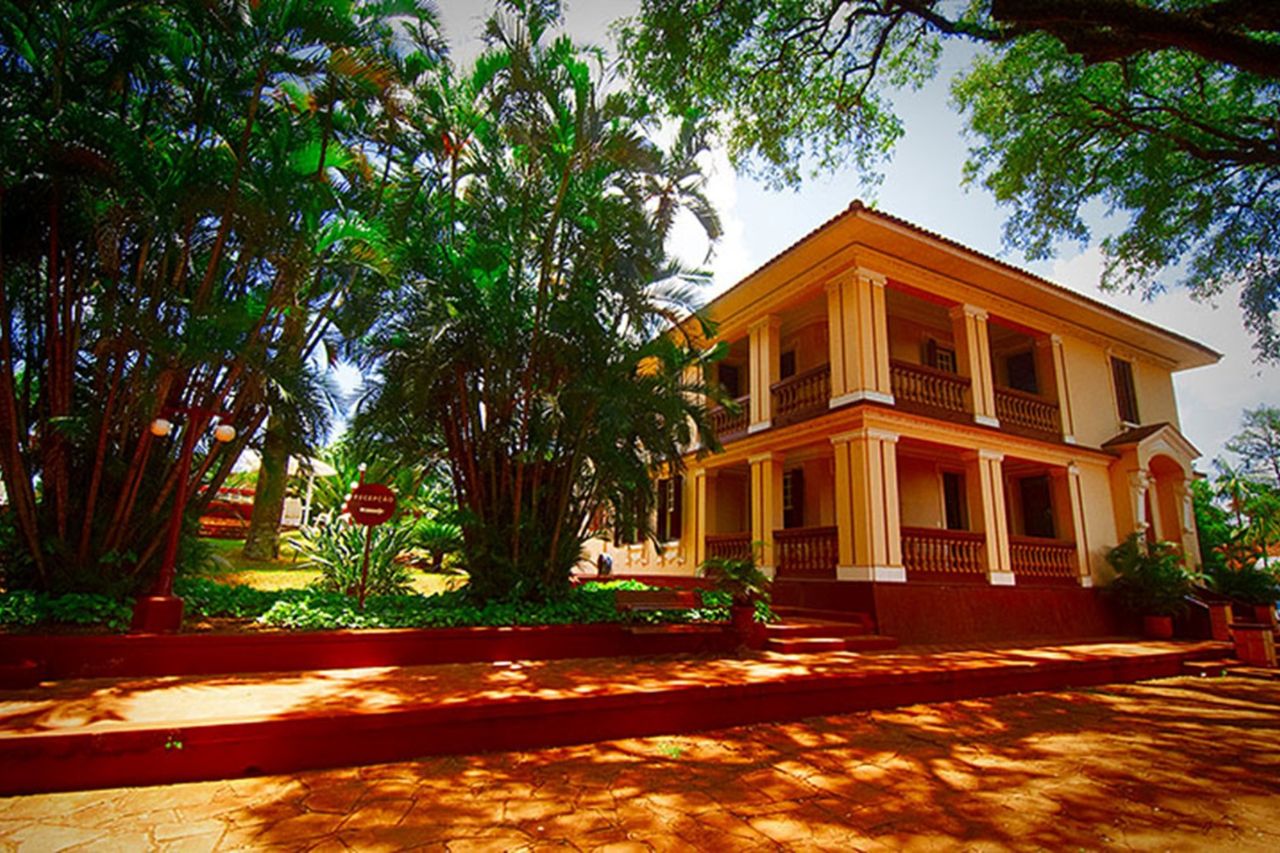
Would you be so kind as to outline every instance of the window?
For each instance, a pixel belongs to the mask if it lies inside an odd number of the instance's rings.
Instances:
[[[957,373],[955,348],[940,346],[935,339],[930,339],[926,342],[925,353],[925,362],[928,366],[951,373]]]
[[[800,467],[784,472],[782,484],[783,490],[783,526],[788,529],[804,527],[804,472]]]
[[[1118,413],[1121,420],[1127,423],[1136,424],[1140,423],[1132,366],[1130,362],[1113,357],[1111,361]]]
[[[1010,388],[1034,394],[1039,393],[1033,352],[1027,351],[1008,356],[1006,360],[1008,383]]]
[[[945,525],[948,530],[968,530],[966,506],[965,482],[963,473],[947,471],[942,473],[942,479],[945,519]]]
[[[656,534],[659,541],[670,542],[681,538],[682,504],[682,477],[676,477],[660,479],[657,484],[658,497]]]
[[[718,368],[718,375],[720,383],[724,388],[727,395],[731,398],[736,398],[741,396],[740,371],[737,366],[724,364],[720,364]]]
[[[795,350],[790,350],[781,354],[780,363],[780,369],[779,374],[781,379],[785,379],[795,375],[796,371],[796,355]]]

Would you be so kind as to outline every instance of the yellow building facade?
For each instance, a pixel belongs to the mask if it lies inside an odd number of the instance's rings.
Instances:
[[[1180,434],[1173,373],[1216,362],[1217,352],[857,202],[710,303],[706,311],[729,355],[717,365],[718,379],[737,404],[710,413],[723,450],[690,449],[683,477],[659,484],[680,496],[663,502],[667,540],[662,545],[593,543],[612,555],[616,574],[692,575],[707,556],[746,554],[756,542],[764,569],[783,581],[832,583],[1090,587],[1108,580],[1105,552],[1132,531],[1179,543],[1193,564],[1199,555],[1188,487],[1197,450]]]

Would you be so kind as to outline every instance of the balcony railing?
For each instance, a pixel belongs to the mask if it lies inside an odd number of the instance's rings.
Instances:
[[[783,529],[774,531],[774,545],[776,550],[777,572],[780,577],[809,577],[834,578],[838,556],[837,527],[830,526]]]
[[[787,378],[771,386],[773,408],[772,419],[775,425],[784,425],[812,418],[829,410],[830,388],[830,364],[825,364]]]
[[[996,388],[994,392],[996,414],[1002,425],[1007,428],[1012,427],[1055,436],[1061,434],[1061,423],[1058,405],[1039,396],[1014,389],[1004,388]]]
[[[707,558],[736,559],[748,559],[752,558],[751,535],[748,531],[739,533],[709,534],[705,536],[705,549]]]
[[[978,532],[929,528],[901,527],[901,539],[904,565],[908,572],[924,575],[933,574],[949,575],[962,574],[974,575],[975,579],[983,574],[982,550],[985,540],[984,534]]]
[[[733,412],[724,407],[716,407],[710,410],[708,414],[710,424],[718,439],[723,443],[746,434],[750,418],[749,407],[750,395],[737,398],[734,402],[739,411]]]
[[[1011,565],[1015,575],[1040,578],[1073,579],[1078,573],[1075,542],[1053,539],[1018,536],[1009,536]]]
[[[896,403],[901,407],[963,415],[966,411],[966,393],[971,383],[967,377],[930,367],[892,359],[890,363],[891,386]]]

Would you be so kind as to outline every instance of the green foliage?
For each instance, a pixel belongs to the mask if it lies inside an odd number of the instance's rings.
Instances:
[[[184,609],[188,616],[204,617],[259,618],[280,600],[305,598],[307,592],[303,590],[289,590],[269,591],[256,589],[250,586],[226,584],[208,578],[196,577],[179,577],[175,583],[175,593],[184,600]]]
[[[311,565],[322,573],[316,584],[318,589],[355,596],[359,589],[365,550],[367,527],[350,522],[344,517],[324,514],[312,525],[302,530],[297,541],[298,553]],[[414,532],[411,525],[392,522],[372,528],[366,589],[367,595],[389,595],[406,592],[410,587],[412,576],[408,566],[396,559],[412,545]]]
[[[1280,336],[1274,322],[1280,291],[1280,200],[1275,188],[1280,177],[1280,156],[1260,121],[1274,109],[1280,81],[1257,77],[1189,53],[1168,50],[1139,55],[1120,63],[1087,64],[1054,37],[1032,34],[979,58],[966,76],[954,82],[953,93],[979,142],[965,170],[968,181],[981,181],[1011,212],[1005,227],[1006,242],[1036,259],[1051,256],[1056,239],[1090,240],[1084,212],[1094,203],[1127,216],[1123,229],[1101,242],[1106,261],[1103,285],[1155,294],[1171,281],[1160,273],[1176,269],[1182,274],[1178,284],[1205,299],[1239,285],[1239,302],[1261,358],[1280,359]]]
[[[26,590],[17,590],[0,593],[0,625],[17,626],[27,628],[49,623],[65,625],[90,626],[103,626],[112,631],[123,631],[130,623],[132,612],[132,600],[120,601],[104,595],[81,593],[53,595]]]
[[[323,0],[242,4],[106,1],[0,6],[0,226],[0,334],[7,350],[0,363],[0,470],[30,571],[17,580],[47,590],[130,592],[145,588],[158,566],[180,479],[189,479],[185,510],[198,510],[228,473],[269,413],[293,436],[314,440],[323,431],[326,397],[315,349],[336,347],[333,324],[358,335],[353,316],[393,269],[381,222],[386,175],[371,165],[390,156],[400,110],[399,56],[415,47],[419,71],[440,63],[431,9],[425,4],[356,4]],[[208,420],[191,410],[235,412],[236,440],[227,445],[210,441]],[[169,438],[153,438],[147,426],[164,405],[177,428]],[[194,472],[179,468],[180,449],[187,434],[197,436]]]
[[[629,75],[673,115],[701,114],[717,119],[735,165],[763,172],[775,184],[798,185],[804,165],[827,171],[852,165],[868,185],[903,131],[892,100],[937,73],[942,38],[960,38],[978,47],[975,62],[952,80],[953,96],[976,140],[966,167],[967,180],[984,184],[1011,212],[1005,230],[1006,242],[1036,258],[1050,255],[1059,239],[1089,239],[1085,214],[1099,206],[1122,221],[1120,232],[1103,240],[1106,284],[1153,294],[1165,286],[1158,274],[1175,269],[1194,296],[1208,298],[1238,287],[1241,306],[1260,358],[1280,360],[1280,194],[1280,152],[1273,128],[1280,83],[1274,17],[1246,3],[1064,0],[1041,2],[850,0],[721,0],[642,0],[639,18],[622,26],[621,40]]]
[[[1227,442],[1226,449],[1240,458],[1244,474],[1255,480],[1269,485],[1274,488],[1280,488],[1280,407],[1264,405],[1243,412],[1241,430]]]
[[[735,605],[743,605],[761,601],[767,603],[770,597],[771,580],[756,567],[754,558],[747,559],[723,557],[710,557],[699,568],[699,574],[712,579],[718,591],[727,595]]]
[[[1171,616],[1179,614],[1186,609],[1186,599],[1197,576],[1184,567],[1181,553],[1175,544],[1164,542],[1148,542],[1142,534],[1134,533],[1107,553],[1107,560],[1117,575],[1109,587],[1110,592],[1122,608],[1137,615]]]
[[[1260,605],[1274,604],[1280,600],[1280,580],[1275,573],[1251,565],[1244,568],[1234,569],[1225,567],[1207,573],[1210,586],[1218,592],[1245,603]]]
[[[406,134],[435,156],[397,158],[392,241],[400,246],[404,286],[380,310],[358,350],[370,374],[378,377],[355,420],[354,433],[376,438],[389,455],[415,465],[440,456],[447,458],[462,531],[462,558],[474,600],[553,600],[566,595],[593,516],[603,506],[639,500],[637,517],[648,520],[653,502],[649,476],[663,462],[678,470],[684,450],[697,438],[715,447],[698,395],[717,395],[703,377],[713,354],[699,351],[693,338],[705,331],[693,308],[691,284],[702,279],[670,262],[664,247],[676,211],[689,208],[713,235],[719,230],[695,164],[706,143],[696,123],[681,128],[671,151],[649,140],[656,118],[643,100],[600,80],[592,52],[546,36],[544,9],[523,6],[525,16],[499,16],[487,25],[488,48],[470,68],[417,81]],[[685,333],[665,334],[679,320]]]
[[[1224,550],[1233,539],[1233,530],[1228,513],[1215,503],[1215,494],[1212,487],[1207,480],[1193,479],[1190,484],[1193,502],[1193,508],[1198,534],[1201,562],[1206,572],[1212,573],[1227,566]]]

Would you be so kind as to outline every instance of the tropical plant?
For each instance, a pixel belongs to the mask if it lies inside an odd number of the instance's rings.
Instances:
[[[413,16],[419,30],[431,28],[425,11],[407,6],[306,0],[284,3],[103,2],[0,5],[0,246],[0,465],[23,555],[9,581],[58,589],[138,590],[157,569],[163,531],[185,478],[194,513],[209,500],[268,415],[281,416],[313,368],[313,355],[332,324],[385,269],[383,233],[369,217],[386,177],[367,152],[383,150],[387,122],[400,112],[395,81],[403,56],[400,21]],[[208,424],[217,413],[239,431],[228,447],[209,441]],[[193,469],[180,469],[178,446],[192,433],[199,438]],[[147,427],[161,414],[181,423],[171,439],[157,439]]]
[[[297,547],[301,558],[322,573],[315,585],[317,589],[352,596],[359,594],[366,543],[366,534],[370,535],[368,571],[365,589],[366,595],[383,595],[403,593],[410,589],[412,578],[410,570],[399,558],[412,544],[413,532],[411,526],[393,522],[377,526],[368,534],[369,528],[352,522],[345,517],[323,514],[315,523],[303,529],[297,541]]]
[[[431,561],[429,571],[436,572],[443,570],[445,558],[460,551],[463,543],[461,527],[457,524],[435,518],[421,518],[414,523],[412,539],[414,546],[428,553]]]
[[[567,595],[571,568],[579,561],[590,522],[600,507],[633,498],[652,506],[651,474],[663,463],[678,471],[683,451],[696,439],[715,447],[699,397],[717,392],[704,381],[705,365],[719,353],[698,347],[704,331],[692,308],[691,277],[671,263],[663,250],[673,207],[698,195],[690,170],[697,133],[681,132],[682,152],[668,157],[646,137],[655,124],[643,100],[604,85],[593,65],[600,55],[547,36],[551,21],[544,4],[513,4],[524,11],[495,15],[486,31],[488,47],[467,73],[434,75],[415,84],[406,122],[430,155],[396,161],[397,188],[391,216],[405,274],[401,293],[381,311],[375,329],[358,347],[373,382],[355,421],[354,432],[374,437],[406,462],[445,458],[459,510],[469,594],[479,600],[549,598]]]
[[[714,589],[730,596],[734,606],[750,606],[757,602],[768,602],[770,598],[771,581],[763,572],[758,569],[753,558],[710,557],[699,566],[699,574],[713,581]]]
[[[1186,598],[1198,576],[1185,567],[1180,549],[1172,543],[1148,541],[1143,533],[1135,533],[1108,552],[1106,559],[1117,575],[1108,588],[1121,608],[1138,616],[1171,616],[1181,614],[1186,608]]]

